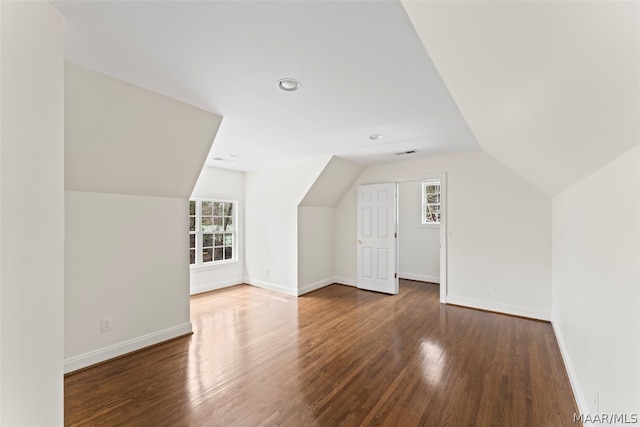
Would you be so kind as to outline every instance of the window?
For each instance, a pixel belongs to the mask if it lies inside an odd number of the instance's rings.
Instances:
[[[235,261],[236,257],[236,231],[235,222],[236,202],[215,200],[190,200],[189,213],[189,240],[190,264],[193,266],[213,264],[217,263]]]
[[[440,180],[431,180],[422,182],[422,205],[421,220],[423,225],[435,224],[440,224],[441,188]]]

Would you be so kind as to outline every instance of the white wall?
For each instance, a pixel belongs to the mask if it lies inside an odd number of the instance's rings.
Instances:
[[[65,298],[65,371],[69,372],[140,348],[191,332],[189,313],[188,200],[221,121],[221,117],[101,74],[67,63],[65,67],[65,178],[66,199]],[[100,332],[100,319],[112,317],[112,332]]]
[[[552,320],[565,360],[580,410],[586,412],[638,413],[640,406],[640,274],[638,267],[640,258],[640,148],[635,148],[553,198],[553,305]],[[595,392],[599,391],[599,409],[595,403]]]
[[[334,156],[327,164],[304,196],[298,208],[298,295],[303,294],[336,282],[334,264],[335,231],[337,224],[342,218],[335,218],[335,207],[352,185],[363,170],[365,166]]]
[[[440,259],[440,229],[438,225],[422,225],[421,220],[422,203],[421,186],[421,181],[410,181],[398,183],[398,237],[399,257],[398,274],[400,278],[439,283]]]
[[[324,157],[293,164],[245,173],[245,257],[246,283],[298,296],[298,206],[330,159]]]
[[[334,282],[334,261],[333,257],[334,243],[335,209],[331,207],[309,207],[299,206],[298,211],[298,281],[299,295],[321,288]]]
[[[191,194],[218,130],[222,117],[125,82],[67,62],[65,68],[65,186],[66,190],[186,198]]]
[[[357,182],[344,195],[335,207],[334,248],[333,252],[334,260],[334,274],[338,283],[353,286],[357,286],[356,275],[357,256],[355,242],[357,239],[357,219],[356,215],[357,201]]]
[[[191,268],[190,273],[190,286],[191,294],[203,292],[243,283],[244,279],[244,173],[240,172],[205,166],[201,172],[192,194],[191,198],[219,199],[237,201],[237,262],[218,266]]]
[[[191,332],[189,313],[188,262],[188,236],[185,225],[188,214],[188,203],[186,199],[66,191],[66,245],[65,250],[66,292],[70,303],[65,306],[65,359],[67,372],[146,345],[151,337],[167,339]],[[103,333],[100,329],[100,319],[112,317],[112,331]]]
[[[0,58],[0,130],[0,357],[0,426],[63,426],[63,351],[64,267],[63,118],[63,19],[48,2],[0,2],[1,53]]]
[[[435,173],[446,172],[448,188],[448,228],[452,235],[448,240],[448,289],[447,302],[542,319],[549,319],[551,307],[551,199],[482,151],[461,154],[404,161],[367,167],[355,184],[392,181],[399,178]],[[335,264],[336,276],[344,283],[355,283],[356,269],[355,243],[356,238],[355,199],[356,186],[354,185],[336,207]]]

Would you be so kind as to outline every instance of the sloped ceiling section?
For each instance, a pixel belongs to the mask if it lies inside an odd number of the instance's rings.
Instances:
[[[399,1],[83,1],[53,1],[54,6],[65,16],[65,59],[88,68],[221,115],[225,117],[208,160],[208,166],[245,171],[288,164],[318,156],[337,155],[358,163],[375,164],[396,160],[395,153],[416,149],[415,158],[474,150],[480,148],[425,51]],[[279,91],[276,83],[280,78],[295,78],[303,84],[296,93]],[[385,134],[384,139],[370,140],[370,134]]]
[[[65,186],[66,190],[122,194],[188,198],[193,189],[221,122],[222,117],[127,83],[67,62],[65,66]]]
[[[319,175],[302,200],[299,206],[323,207],[334,207],[352,185],[364,169],[364,166],[338,157],[333,156]]]
[[[433,1],[425,2],[404,0],[403,4],[419,36],[460,110],[483,149],[548,194],[553,196],[640,143],[640,2],[579,2]]]

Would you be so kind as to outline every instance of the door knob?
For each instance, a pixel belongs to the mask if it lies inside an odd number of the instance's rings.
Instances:
[[[357,242],[358,244],[362,244],[362,240],[358,240]]]

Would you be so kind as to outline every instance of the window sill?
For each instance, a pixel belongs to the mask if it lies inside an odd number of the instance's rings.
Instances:
[[[190,271],[198,271],[213,270],[217,269],[226,268],[238,263],[238,260],[224,260],[226,261],[221,261],[214,263],[208,264],[194,265],[190,265]]]
[[[442,224],[419,224],[419,228],[440,228],[440,225]]]

